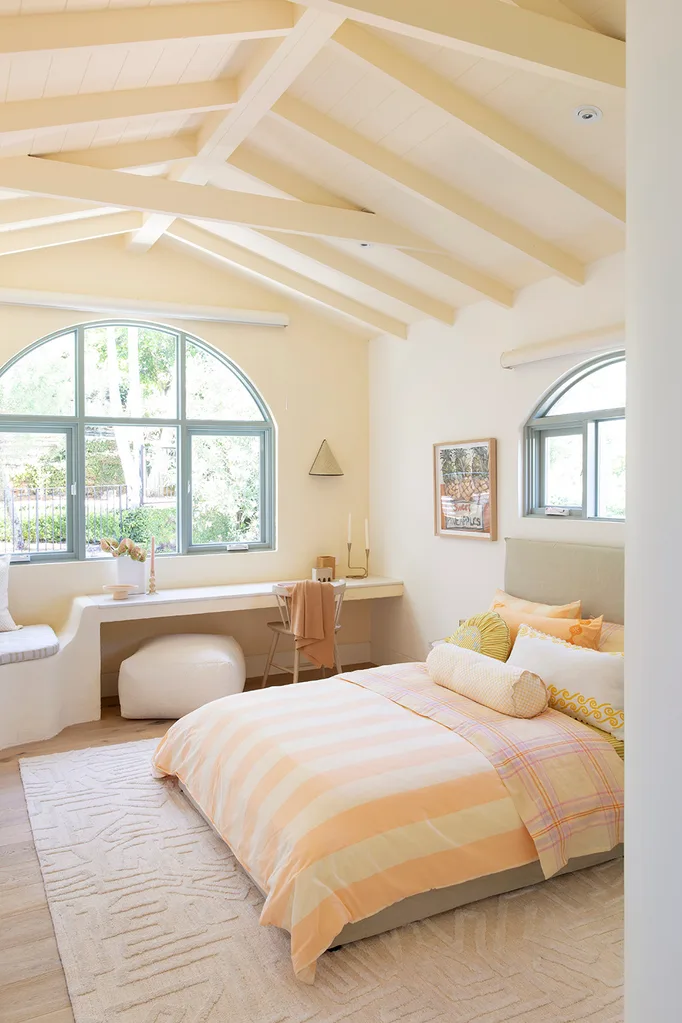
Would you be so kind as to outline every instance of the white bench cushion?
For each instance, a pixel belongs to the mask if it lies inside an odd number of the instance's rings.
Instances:
[[[45,658],[56,654],[59,650],[59,641],[53,629],[47,625],[33,625],[24,627],[12,632],[0,633],[0,665]]]

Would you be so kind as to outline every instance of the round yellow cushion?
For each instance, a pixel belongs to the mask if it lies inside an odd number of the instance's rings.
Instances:
[[[452,644],[501,661],[506,661],[511,650],[512,642],[509,627],[502,617],[495,612],[487,612],[475,616],[462,623],[446,641]]]

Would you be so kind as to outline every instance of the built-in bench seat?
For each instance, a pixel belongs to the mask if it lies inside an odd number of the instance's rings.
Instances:
[[[57,654],[59,650],[59,640],[53,629],[47,625],[30,625],[14,631],[0,634],[0,665],[16,663],[46,658]]]

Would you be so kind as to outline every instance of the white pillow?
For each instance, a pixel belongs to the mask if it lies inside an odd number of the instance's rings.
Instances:
[[[19,628],[15,623],[8,609],[8,593],[9,571],[11,556],[10,554],[0,556],[0,633],[5,632],[14,631]]]
[[[474,701],[508,716],[522,718],[533,718],[547,709],[548,696],[543,680],[531,671],[516,667],[511,663],[498,660],[450,643],[437,644],[428,655],[426,663],[427,669],[434,682]]]
[[[547,687],[550,706],[588,724],[595,726],[619,738],[624,738],[624,653],[607,653],[577,646],[539,632],[528,625],[521,625],[510,658],[515,663],[541,675]]]

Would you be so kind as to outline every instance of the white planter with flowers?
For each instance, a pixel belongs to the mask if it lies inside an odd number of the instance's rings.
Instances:
[[[128,538],[123,538],[120,542],[110,539],[102,539],[100,546],[102,550],[112,554],[116,562],[117,582],[121,584],[125,584],[136,587],[130,593],[146,593],[146,567],[147,551],[135,544]]]

